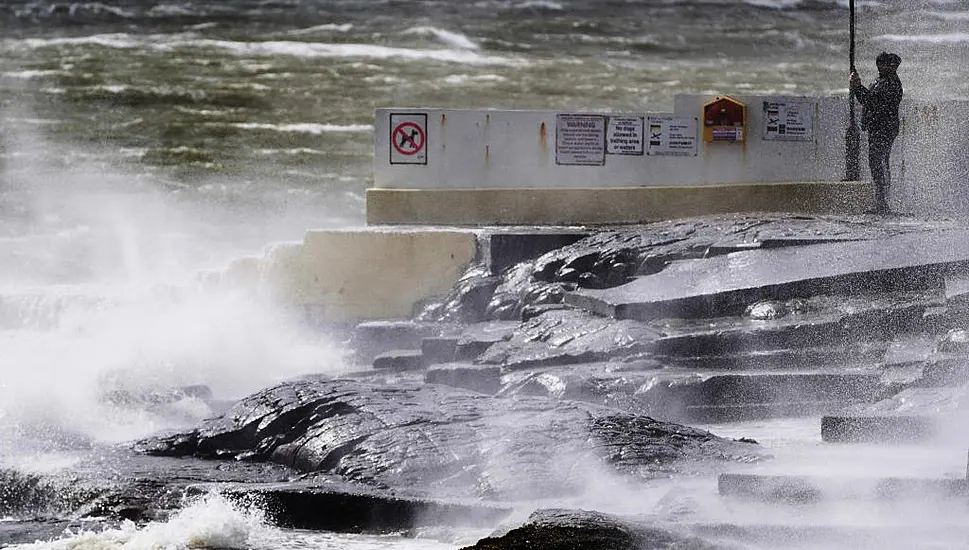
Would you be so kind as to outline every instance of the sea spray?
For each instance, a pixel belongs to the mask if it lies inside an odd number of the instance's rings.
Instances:
[[[20,545],[11,547],[20,550],[160,550],[183,550],[201,548],[241,549],[249,547],[248,541],[254,534],[271,528],[265,524],[263,515],[258,507],[243,507],[232,503],[216,493],[209,493],[189,503],[166,522],[152,522],[140,527],[130,521],[124,521],[119,527],[100,530],[88,530],[68,531],[59,540]]]

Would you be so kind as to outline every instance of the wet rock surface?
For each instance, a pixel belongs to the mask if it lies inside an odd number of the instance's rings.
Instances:
[[[831,419],[819,427],[826,441],[915,442],[965,420],[965,388],[969,381],[969,308],[965,282],[969,264],[969,234],[956,222],[904,218],[739,215],[681,220],[571,235],[564,246],[541,254],[550,240],[530,248],[516,236],[515,263],[497,258],[471,267],[450,295],[429,302],[409,320],[361,323],[349,342],[360,369],[340,380],[306,376],[253,394],[191,431],[149,439],[135,445],[145,460],[191,460],[190,464],[272,466],[276,476],[219,477],[217,468],[161,487],[143,484],[138,499],[118,500],[108,490],[89,507],[109,517],[153,517],[151,498],[217,485],[235,498],[257,494],[285,512],[273,520],[291,527],[352,531],[401,529],[454,510],[491,522],[507,513],[507,504],[581,495],[594,475],[604,472],[647,486],[664,480],[705,479],[768,461],[770,454],[752,441],[719,437],[689,424],[795,416]],[[713,524],[692,531],[649,521],[575,510],[544,510],[521,525],[481,541],[475,548],[734,548],[719,539],[725,533],[762,544],[759,534],[772,533],[774,543],[810,527],[775,526],[766,529]],[[316,507],[335,511],[325,521],[304,511]],[[764,487],[760,480],[736,476],[746,486]]]
[[[580,493],[586,474],[601,467],[647,479],[706,471],[720,461],[758,461],[766,455],[756,445],[719,438],[711,433],[587,403],[531,396],[494,397],[431,384],[401,384],[391,387],[350,380],[304,379],[259,392],[235,405],[222,417],[206,423],[195,431],[142,442],[137,448],[154,455],[273,461],[305,472],[331,475],[371,488],[403,490],[440,497],[474,497],[500,501],[542,498]]]
[[[640,550],[644,548],[663,550],[685,549],[706,550],[731,548],[726,545],[708,542],[700,538],[660,527],[649,526],[646,522],[590,511],[558,509],[545,509],[534,512],[524,524],[503,534],[485,538],[464,550],[574,550],[592,548],[614,550]]]

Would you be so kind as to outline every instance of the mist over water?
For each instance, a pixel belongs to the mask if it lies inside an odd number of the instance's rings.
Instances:
[[[84,155],[82,147],[71,150],[29,132],[19,132],[9,126],[6,136],[14,138],[3,176],[8,214],[1,223],[0,252],[4,258],[0,282],[0,423],[7,425],[7,436],[43,439],[59,433],[100,443],[114,443],[145,436],[159,429],[188,425],[213,413],[198,396],[180,396],[180,387],[206,386],[216,399],[234,399],[286,377],[312,372],[338,371],[344,367],[340,348],[267,300],[247,292],[204,285],[203,270],[224,267],[229,260],[257,253],[274,239],[301,238],[300,219],[258,219],[244,208],[201,200],[191,203],[120,163],[110,166]],[[8,440],[1,454],[11,454],[18,446]]]
[[[847,0],[658,0],[642,2],[500,0],[391,2],[362,0],[79,2],[10,0],[0,5],[0,466],[32,471],[68,471],[73,458],[63,450],[128,441],[160,430],[189,426],[214,412],[208,402],[230,400],[291,376],[346,369],[341,345],[260,296],[204,285],[202,274],[281,241],[299,240],[307,229],[363,225],[364,190],[371,182],[373,109],[386,106],[529,108],[584,111],[669,110],[675,93],[827,95],[847,93]],[[874,55],[886,49],[903,55],[902,75],[908,99],[968,98],[969,81],[959,77],[969,56],[969,7],[963,1],[859,1],[859,68],[865,81],[874,77]],[[272,548],[289,539],[265,527],[257,512],[240,510],[212,495],[186,507],[183,515],[143,531],[128,525],[107,533],[76,536],[91,547],[214,546]],[[662,484],[649,492],[589,469],[584,499],[570,504],[619,513],[678,509]],[[920,464],[928,475],[964,476],[964,452],[955,460],[951,449],[912,449],[902,461],[884,465],[884,474],[911,472],[905,465]],[[777,447],[805,455],[804,469],[823,468],[811,425],[763,426],[765,432],[790,431]],[[344,548],[407,547],[409,541],[304,534],[304,543]],[[769,518],[770,509],[716,509],[700,506],[710,519]],[[694,503],[716,502],[705,485],[681,496]],[[902,517],[904,509],[874,518],[870,507],[845,521]],[[834,451],[823,459],[846,466],[859,457]],[[425,539],[414,547],[458,547]],[[736,435],[759,437],[754,427],[741,426]],[[872,469],[884,459],[873,453],[863,457]],[[212,391],[212,401],[192,392],[200,385]],[[818,511],[830,519],[842,510]]]

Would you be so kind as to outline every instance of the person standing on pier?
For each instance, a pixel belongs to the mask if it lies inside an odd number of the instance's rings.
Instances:
[[[887,197],[891,182],[890,167],[890,152],[900,129],[899,107],[903,94],[903,88],[897,70],[902,60],[897,54],[883,52],[876,57],[876,65],[879,75],[869,88],[863,86],[857,72],[851,70],[849,82],[851,91],[863,107],[861,128],[868,133],[870,171],[875,184],[876,203],[875,212],[881,214],[889,213]]]

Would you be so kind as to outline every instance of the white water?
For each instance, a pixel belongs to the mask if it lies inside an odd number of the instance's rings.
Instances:
[[[0,460],[30,446],[16,438],[49,437],[51,432],[107,444],[144,437],[158,430],[190,425],[213,413],[203,396],[177,393],[185,386],[207,386],[216,402],[235,399],[279,381],[304,373],[339,373],[344,367],[340,348],[325,335],[309,328],[295,315],[250,290],[211,285],[203,272],[225,266],[230,259],[257,253],[278,236],[301,237],[305,220],[281,221],[269,215],[261,220],[217,204],[184,206],[177,195],[128,174],[122,169],[88,164],[81,155],[67,154],[21,128],[17,133],[17,146],[0,181],[6,182],[0,206],[7,205],[8,215],[0,221],[0,418]]]
[[[53,541],[43,541],[9,547],[18,550],[182,550],[206,548],[264,550],[339,548],[343,550],[373,550],[384,548],[399,550],[450,550],[474,541],[457,541],[443,542],[430,538],[410,538],[398,536],[350,536],[276,529],[265,522],[264,515],[258,506],[240,506],[232,504],[217,494],[209,494],[192,501],[167,521],[150,523],[140,528],[128,520],[117,528],[68,531],[63,538]]]

